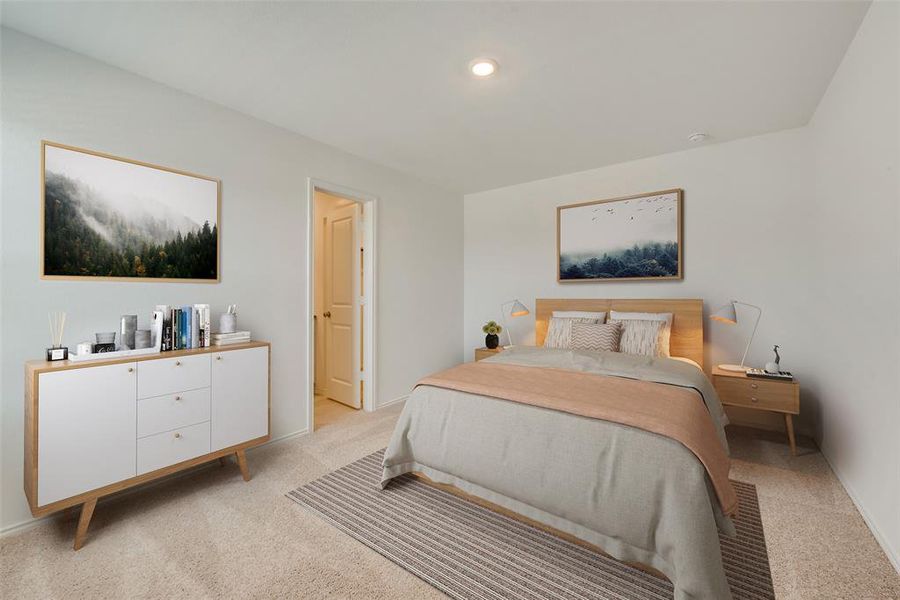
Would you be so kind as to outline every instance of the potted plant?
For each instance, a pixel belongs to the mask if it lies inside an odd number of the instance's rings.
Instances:
[[[485,340],[485,346],[489,349],[496,349],[499,344],[499,334],[503,328],[493,320],[491,320],[484,325],[482,329],[486,335]]]

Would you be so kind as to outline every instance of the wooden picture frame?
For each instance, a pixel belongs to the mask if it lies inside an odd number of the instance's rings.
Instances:
[[[625,281],[659,281],[683,279],[683,189],[669,189],[641,194],[571,204],[557,207],[557,283],[591,283]],[[592,241],[588,232],[589,226],[598,228],[603,239]],[[576,239],[563,240],[566,234]],[[659,239],[646,239],[657,234]],[[628,227],[633,227],[635,231],[629,232]],[[584,219],[592,219],[589,225]]]
[[[42,140],[40,164],[41,197],[40,236],[40,276],[41,280],[219,283],[221,279],[221,180],[211,177],[69,145]],[[97,168],[104,164],[96,159],[112,162],[108,165],[114,171],[120,191],[126,173],[133,177],[134,190],[128,190],[136,197],[141,196],[141,178],[163,185],[170,191],[181,192],[191,197],[192,216],[181,212],[168,195],[165,201],[156,201],[152,196],[140,199],[154,206],[145,206],[142,213],[129,208],[130,218],[141,219],[145,225],[144,236],[150,251],[165,248],[167,243],[177,243],[172,239],[161,237],[150,239],[150,232],[159,232],[161,222],[176,223],[177,230],[197,234],[188,249],[199,249],[203,258],[199,262],[204,270],[184,275],[185,267],[169,267],[168,254],[151,253],[159,261],[149,266],[131,251],[135,246],[113,244],[114,232],[103,229],[103,223],[89,218],[78,224],[89,240],[71,240],[73,244],[77,243],[98,245],[107,242],[116,249],[102,247],[103,257],[111,259],[102,264],[108,268],[115,252],[122,254],[113,274],[100,274],[95,265],[73,265],[69,254],[60,266],[60,240],[54,238],[53,231],[48,237],[48,163],[55,168],[65,162],[84,173],[88,165],[91,179],[73,181],[72,176],[78,173],[50,173],[52,196],[60,193],[60,178],[68,178],[66,185],[85,186],[87,191],[76,189],[82,198],[96,192]],[[123,214],[117,210],[126,204],[116,196],[117,207],[103,198],[103,182],[90,210],[105,214],[115,214],[114,218],[122,220]],[[159,223],[147,224],[148,215],[160,208],[167,212]],[[126,256],[134,266],[135,274],[121,275]],[[202,224],[190,218],[199,214],[211,217],[214,211],[213,223],[207,217]],[[159,274],[142,276],[140,267]],[[215,250],[214,261],[208,257],[210,248]],[[164,274],[175,270],[175,277]],[[48,152],[54,154],[48,162]],[[196,225],[196,233],[191,228],[191,224]],[[71,272],[80,269],[82,273]]]

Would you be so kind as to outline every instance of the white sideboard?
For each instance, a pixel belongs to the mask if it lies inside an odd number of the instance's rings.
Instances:
[[[33,516],[42,516],[79,504],[83,505],[75,539],[75,549],[82,547],[97,498],[162,477],[189,467],[234,454],[245,480],[250,480],[244,450],[270,439],[270,345],[264,341],[237,345],[168,352],[162,354],[89,363],[31,361],[25,365],[25,491]]]

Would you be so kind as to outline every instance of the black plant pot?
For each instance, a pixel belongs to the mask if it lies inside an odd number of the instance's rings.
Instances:
[[[496,349],[499,344],[499,336],[496,334],[488,334],[485,338],[485,346],[489,349]]]

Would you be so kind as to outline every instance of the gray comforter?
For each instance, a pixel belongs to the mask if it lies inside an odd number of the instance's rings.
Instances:
[[[675,599],[731,599],[722,564],[717,531],[734,534],[732,522],[723,514],[703,465],[690,450],[674,440],[627,426],[508,401],[421,385],[410,394],[385,453],[382,486],[398,475],[417,471],[440,483],[445,483],[596,545],[618,559],[649,565],[666,574],[676,587]],[[619,354],[515,347],[487,360],[528,366],[561,368],[644,380],[695,389],[703,398],[725,449],[725,415],[710,382],[696,366],[680,361]]]

